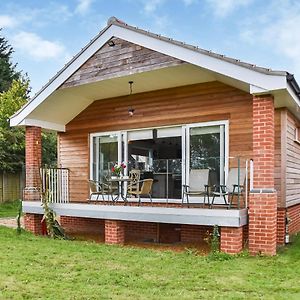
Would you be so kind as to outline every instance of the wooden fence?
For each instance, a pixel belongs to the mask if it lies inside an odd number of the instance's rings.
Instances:
[[[1,171],[0,172],[0,202],[10,201],[18,199],[22,199],[22,192],[24,187],[25,179],[23,172],[13,173],[8,173]]]

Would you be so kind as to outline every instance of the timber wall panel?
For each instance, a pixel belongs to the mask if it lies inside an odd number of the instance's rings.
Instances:
[[[292,114],[288,112],[287,115],[287,146],[286,153],[287,157],[286,164],[286,206],[288,207],[300,203],[300,144],[295,141],[295,132],[296,128],[300,126],[299,122],[296,119]]]
[[[179,65],[185,63],[182,61],[177,59],[149,49],[118,38],[113,38],[115,45],[113,48],[106,44],[81,66],[61,87],[62,88],[70,87],[95,82],[101,80],[117,77],[124,75],[128,75],[128,70],[132,74],[149,70],[154,70],[159,68]]]
[[[282,119],[281,121],[282,114],[281,110],[275,110],[275,167],[274,182],[275,188],[277,192],[277,198],[279,208],[284,206],[284,198],[286,197],[282,197],[282,184],[283,180],[282,176],[286,174],[282,174],[282,166],[281,168],[282,163],[282,136],[281,132],[282,126]],[[284,143],[283,147],[285,147]]]
[[[59,157],[61,166],[70,169],[70,201],[85,201],[88,197],[88,189],[87,180],[89,176],[89,133],[126,129],[140,128],[211,121],[229,119],[230,156],[240,156],[248,158],[252,158],[252,96],[242,91],[218,82],[211,82],[132,95],[132,98],[127,96],[95,101],[70,122],[66,127],[66,133],[59,133]],[[128,106],[134,107],[135,111],[133,118],[128,116]]]

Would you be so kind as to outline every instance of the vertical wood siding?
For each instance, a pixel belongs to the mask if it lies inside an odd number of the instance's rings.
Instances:
[[[292,114],[289,111],[287,114],[287,134],[286,165],[286,206],[288,207],[300,203],[300,144],[295,141],[295,132],[296,128],[300,126],[300,124]]]
[[[70,122],[66,127],[66,133],[59,133],[59,161],[62,167],[70,168],[70,201],[85,201],[88,197],[88,189],[87,180],[89,176],[89,133],[124,129],[143,128],[167,125],[203,122],[228,119],[230,133],[230,156],[239,156],[251,158],[252,154],[252,96],[242,91],[219,82],[212,82],[150,92],[121,97],[96,101],[94,102]],[[133,118],[128,116],[128,106],[134,107],[135,111]]]

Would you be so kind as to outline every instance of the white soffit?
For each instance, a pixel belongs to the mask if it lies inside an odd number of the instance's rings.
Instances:
[[[139,73],[132,75],[110,79],[68,88],[61,89],[57,90],[51,95],[35,109],[26,118],[41,120],[65,125],[75,117],[95,100],[110,98],[121,96],[128,95],[129,91],[128,80],[134,80],[133,93],[138,93],[168,88],[205,82],[214,81],[216,80],[213,75],[206,71],[201,70],[201,68],[188,64],[183,64],[175,67],[164,68],[152,71]]]
[[[280,89],[284,89],[287,87],[286,76],[282,75],[269,75],[228,62],[224,60],[201,53],[164,40],[147,35],[125,27],[112,24],[106,29],[70,64],[58,75],[30,102],[11,118],[11,126],[20,125],[25,118],[35,119],[31,113],[44,101],[64,82],[86,61],[110,39],[113,37],[117,37],[142,46],[164,54],[168,55],[195,65],[215,73],[223,75],[228,78],[249,84],[265,91],[270,91]],[[88,100],[84,99],[79,106],[83,107],[88,104]],[[52,118],[50,121],[56,123]],[[54,101],[55,97],[50,100]]]

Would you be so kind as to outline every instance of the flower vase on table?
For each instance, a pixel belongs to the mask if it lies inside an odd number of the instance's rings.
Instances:
[[[111,172],[112,170],[112,174],[111,178],[113,179],[117,179],[122,177],[122,172],[126,167],[127,166],[123,163],[119,164],[116,164],[112,167]]]

